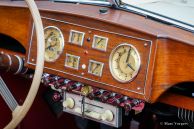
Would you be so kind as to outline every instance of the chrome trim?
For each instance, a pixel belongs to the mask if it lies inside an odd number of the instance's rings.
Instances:
[[[12,60],[10,55],[9,54],[5,54],[7,57],[9,61],[9,66],[7,70],[6,71],[7,73],[10,69],[12,64]]]
[[[106,52],[108,44],[108,38],[106,37],[101,36],[97,35],[94,35],[93,39],[92,48],[98,50]],[[95,38],[99,38],[104,39],[106,40],[105,44],[106,43],[105,47],[105,51],[104,49],[96,48],[95,45]]]
[[[26,66],[25,71],[24,71],[20,74],[26,74],[27,73],[29,69],[28,69]]]
[[[60,52],[54,60],[47,60],[45,59],[46,62],[55,62],[61,55],[64,49],[65,43],[64,37],[62,32],[58,27],[54,26],[48,26],[44,28],[44,31],[47,29],[51,28],[56,29],[59,33],[61,37],[62,41],[61,43],[60,41],[60,44],[62,48]],[[46,55],[46,52],[45,53]],[[45,56],[45,55],[44,54],[44,56]]]
[[[27,58],[27,62],[29,62],[30,58],[30,56],[32,44],[34,31],[34,24],[33,22],[32,28],[30,40],[29,45],[28,55]]]
[[[60,20],[47,17],[41,16],[42,20],[43,19],[49,20],[62,23],[67,24],[73,25],[86,28],[99,31],[117,35],[122,36],[129,38],[131,38],[143,41],[148,42],[150,43],[149,56],[147,63],[146,78],[144,82],[143,94],[142,92],[140,92],[136,91],[123,88],[110,84],[105,83],[90,79],[79,75],[75,75],[70,73],[55,69],[51,68],[45,66],[44,68],[58,72],[59,72],[69,75],[76,77],[83,78],[83,79],[98,83],[109,86],[119,89],[127,91],[138,94],[143,95],[145,95],[145,89],[147,85],[146,84],[148,71],[149,67],[148,62],[149,64],[152,50],[152,45],[153,41],[151,40],[146,39],[142,38],[140,38],[133,36],[122,34],[114,32],[103,30],[95,28],[93,28],[77,24],[64,21]],[[36,64],[30,62],[30,58],[31,57],[28,57],[28,61],[27,63],[31,65],[34,65],[35,67]],[[29,56],[30,56],[31,44],[32,44],[32,39],[31,39],[29,47],[30,51],[29,49]],[[33,37],[33,34],[32,35]]]
[[[162,15],[156,14],[153,12],[148,11],[140,9],[140,8],[135,7],[131,5],[127,6],[129,5],[119,5],[118,8],[119,9],[134,13],[140,15],[147,17],[149,16],[150,17],[154,17],[152,18],[158,19],[165,22],[172,24],[176,27],[182,29],[189,31],[193,33],[194,31],[194,26],[190,25],[188,25],[185,23],[181,23],[178,21],[174,19],[170,19],[169,17],[166,17]]]
[[[80,46],[82,46],[84,41],[85,33],[80,31],[74,30],[70,30],[69,43],[72,44]],[[72,37],[72,33],[74,33],[72,32],[82,34],[81,44],[79,43],[77,44],[71,41]]]
[[[137,75],[138,75],[141,65],[141,59],[139,53],[135,47],[131,44],[127,43],[122,43],[120,44],[114,48],[111,52],[110,56],[109,57],[109,67],[112,77],[116,80],[121,83],[128,83],[134,80]],[[135,74],[134,74],[130,80],[125,81],[120,79],[115,75],[114,74],[112,66],[112,59],[113,55],[118,48],[123,46],[129,46],[133,48],[137,55],[139,61],[138,64],[138,69]]]
[[[15,110],[18,105],[19,107],[19,105],[16,100],[13,96],[12,94],[3,80],[1,76],[0,77],[0,94],[8,106],[11,110],[12,111],[14,111]]]
[[[23,62],[22,58],[16,55],[14,55],[18,60],[19,64],[18,69],[14,74],[18,74],[22,71],[24,63]]]
[[[88,73],[89,73],[96,76],[101,77],[103,72],[104,64],[104,63],[93,60],[89,60]],[[90,70],[91,66],[91,62],[92,63],[100,64],[102,67],[100,71],[99,75],[91,72]]]
[[[66,67],[78,70],[79,68],[80,60],[80,56],[76,56],[71,54],[66,53],[65,63],[65,67]],[[78,64],[76,68],[72,67],[67,65],[67,60],[68,58],[66,57],[70,56],[74,58],[77,58],[78,60]]]
[[[94,1],[88,0],[53,0],[51,1],[58,2],[71,3],[75,3],[88,4],[94,5],[107,6],[111,6],[111,3],[110,2],[102,1],[96,1],[92,0]]]

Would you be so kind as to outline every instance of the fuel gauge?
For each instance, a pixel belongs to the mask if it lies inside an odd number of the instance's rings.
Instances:
[[[92,48],[103,51],[106,51],[108,42],[108,38],[107,37],[97,36],[99,35],[94,35],[93,41]]]
[[[90,60],[89,62],[88,73],[93,74],[93,75],[101,77],[102,76],[102,72],[104,64],[105,63],[94,61],[95,60]]]

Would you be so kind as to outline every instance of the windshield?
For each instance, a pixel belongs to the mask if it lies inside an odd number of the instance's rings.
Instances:
[[[121,0],[121,7],[138,13],[158,19],[162,20],[171,24],[191,31],[194,32],[194,0]]]

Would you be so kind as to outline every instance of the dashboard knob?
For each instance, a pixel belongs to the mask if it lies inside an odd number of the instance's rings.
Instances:
[[[85,112],[86,117],[87,116],[93,118],[97,120],[101,120],[101,114],[96,112],[90,111],[92,112],[87,112],[89,113]]]
[[[75,103],[73,99],[72,98],[68,98],[64,101],[63,102],[63,107],[72,109],[74,107]]]
[[[105,121],[105,120],[110,122],[111,121],[113,120],[114,116],[112,112],[113,111],[107,110],[101,115],[102,120]]]

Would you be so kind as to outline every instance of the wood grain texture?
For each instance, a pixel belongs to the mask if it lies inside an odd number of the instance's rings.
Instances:
[[[110,33],[99,30],[84,27],[60,22],[43,19],[44,27],[51,26],[55,26],[61,29],[64,37],[65,43],[64,51],[63,52],[59,59],[54,62],[50,63],[45,63],[45,66],[51,69],[55,69],[50,73],[56,74],[56,70],[59,72],[63,72],[67,73],[62,76],[70,79],[74,78],[73,79],[92,85],[105,89],[107,89],[115,92],[120,93],[137,98],[146,99],[148,94],[150,93],[150,89],[149,91],[150,84],[146,82],[150,79],[149,72],[147,72],[148,68],[149,59],[153,50],[154,46],[150,41],[145,41],[145,39],[140,39],[132,37],[128,37],[118,34],[113,34],[112,31]],[[140,54],[141,62],[141,67],[140,71],[138,75],[132,82],[128,83],[121,83],[115,80],[112,76],[109,69],[109,57],[111,52],[115,47],[122,43],[126,43],[131,44],[136,47]],[[99,51],[92,48],[92,44],[94,35],[100,35],[98,36],[108,37],[108,46],[106,52]],[[84,42],[82,48],[81,46],[73,45],[68,42],[71,28],[73,30],[84,32],[85,34]],[[98,77],[90,74],[88,72],[89,60],[93,60],[104,63],[103,74],[102,72],[102,77]],[[80,56],[79,70],[75,70],[64,66],[65,62],[65,57],[67,53],[77,56]],[[29,61],[34,64],[36,60],[34,62],[32,61],[36,56],[36,52],[35,37],[34,39],[31,48]],[[80,25],[80,22],[86,21],[84,19],[80,20],[79,18],[74,18],[75,22],[73,23]],[[122,32],[127,31],[124,29],[115,27],[115,30]],[[87,66],[85,70],[80,67],[84,64]],[[93,26],[95,29],[98,24],[94,23],[93,22]],[[73,18],[66,16],[66,21]],[[90,37],[91,41],[89,43],[86,39]],[[83,53],[88,50],[88,54]],[[147,46],[143,46],[146,42]],[[89,20],[87,24],[91,23]],[[111,27],[109,30],[113,30]],[[130,30],[128,33],[132,33]],[[84,73],[84,75],[81,74]]]
[[[180,95],[166,92],[167,93],[165,93],[157,100],[160,102],[174,106],[190,110],[194,111],[194,99],[192,98]]]
[[[120,27],[124,27],[140,33],[147,34],[157,37],[161,37],[171,39],[185,43],[189,44],[194,45],[194,35],[191,33],[177,28],[173,26],[169,26],[152,20],[145,17],[124,11],[119,10],[109,9],[109,13],[107,15],[103,15],[99,14],[99,6],[95,6],[79,4],[56,3],[55,3],[48,1],[37,1],[38,8],[43,11],[51,12],[55,13],[68,14],[75,16],[80,16],[83,18],[89,18],[108,23],[110,24],[119,25]],[[17,1],[19,2],[0,2],[0,6],[6,6],[11,7],[9,6],[20,7],[26,7],[25,3],[21,1]]]
[[[193,52],[194,47],[186,44],[184,44],[170,40],[164,39],[160,39],[159,41],[158,39],[157,51],[155,65],[153,82],[152,87],[152,96],[151,101],[156,101],[159,96],[171,87],[176,84],[182,82],[193,82],[194,80],[194,50]]]
[[[151,58],[148,71],[149,71],[147,77],[148,77],[147,82],[148,87],[146,88],[148,91],[145,99],[151,102],[156,102],[159,96],[161,96],[167,89],[180,82],[190,81],[194,81],[193,74],[193,61],[194,55],[193,50],[194,40],[194,36],[192,33],[170,26],[153,21],[144,17],[133,14],[128,12],[117,10],[110,9],[109,14],[105,15],[100,15],[98,11],[100,7],[96,6],[67,4],[47,2],[43,2],[39,1],[41,2],[37,2],[39,9],[41,9],[41,15],[45,17],[50,17],[55,19],[68,21],[73,23],[77,23],[90,27],[94,27],[98,29],[104,29],[108,31],[114,31],[114,32],[137,37],[142,37],[153,41],[153,48],[151,54]],[[3,11],[13,9],[12,7],[19,7],[13,10],[24,10],[23,7],[26,8],[26,5],[22,1],[18,2],[0,2],[0,9],[2,13],[0,14],[2,21],[5,24],[0,25],[1,29],[0,32],[10,35],[22,43],[27,50],[29,45],[26,41],[30,39],[30,37],[25,38],[19,35],[27,34],[27,30],[29,34],[32,30],[26,27],[22,27],[22,33],[17,33],[9,30],[7,22],[4,22],[7,18],[8,13],[5,12],[12,12],[10,11]],[[93,85],[112,90],[111,88],[102,86],[97,83],[91,83],[90,81],[86,80],[73,76],[67,76],[73,79],[87,83]],[[10,22],[14,19],[16,23],[11,23],[16,27],[17,21],[21,20],[24,25],[31,23],[27,20],[22,20],[17,17],[10,15],[8,17]],[[133,93],[122,91],[123,93],[131,96],[132,97],[141,98],[143,97]],[[51,70],[46,70],[46,72],[54,73],[57,75],[66,76],[62,73],[57,73]],[[75,46],[76,50],[80,50],[80,55],[83,56],[83,49]],[[28,14],[23,12],[23,17],[26,17],[28,19]],[[84,48],[84,49],[88,49],[89,45],[88,43]],[[101,53],[95,50],[94,54],[99,54]],[[32,68],[35,66],[29,65],[27,66]],[[151,96],[149,93],[150,89],[152,91]],[[60,27],[62,23],[58,23],[59,27]],[[70,51],[70,47],[67,47],[68,51]],[[74,54],[75,50],[71,50]],[[63,59],[66,56],[62,55]],[[89,54],[91,51],[89,48]],[[53,23],[48,23],[49,25]],[[94,57],[96,59],[99,57]],[[99,58],[101,61],[101,56]],[[68,37],[68,33],[66,36]],[[62,64],[60,67],[62,68]]]
[[[29,11],[23,8],[15,8],[11,7],[11,8],[4,7],[0,7],[0,33],[7,35],[17,40],[18,41],[26,48],[27,45],[29,40],[30,31],[29,31],[31,27],[31,20]]]

